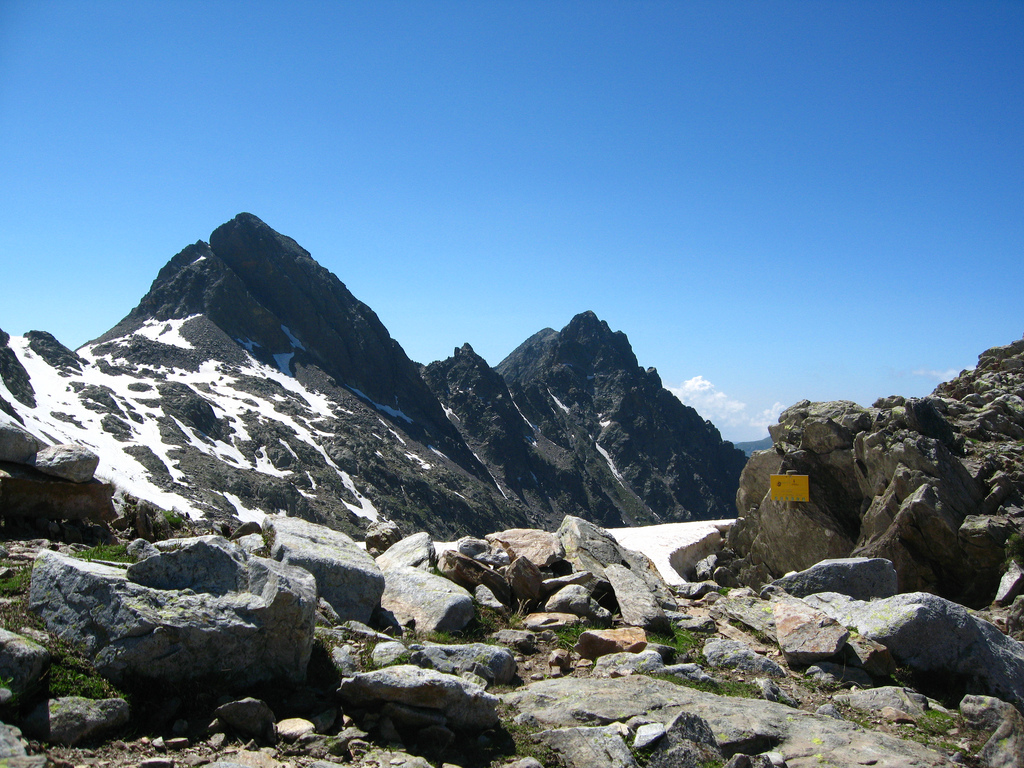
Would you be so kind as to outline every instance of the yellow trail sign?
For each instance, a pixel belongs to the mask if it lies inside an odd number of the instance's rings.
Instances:
[[[794,501],[809,502],[809,475],[770,475],[771,500]]]

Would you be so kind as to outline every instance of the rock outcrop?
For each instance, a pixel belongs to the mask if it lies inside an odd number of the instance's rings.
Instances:
[[[1006,541],[1024,524],[1024,341],[982,352],[977,367],[940,386],[926,398],[887,397],[868,408],[849,402],[799,403],[786,410],[770,430],[775,444],[771,452],[754,453],[742,475],[737,500],[741,517],[730,533],[729,544],[740,557],[730,566],[742,582],[756,585],[811,566],[822,559],[856,556],[885,558],[895,565],[900,591],[930,591],[977,607],[990,601],[1004,567]],[[810,502],[772,501],[766,475],[790,471],[810,476]]]

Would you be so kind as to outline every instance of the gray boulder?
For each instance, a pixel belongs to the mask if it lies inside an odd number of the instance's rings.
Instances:
[[[22,763],[10,760],[12,758],[25,759],[26,751],[22,741],[21,730],[0,721],[0,761],[6,761],[6,764],[17,768]],[[49,762],[45,756],[42,756],[42,766],[46,766]]]
[[[774,586],[780,587],[793,596],[802,598],[820,592],[836,592],[860,600],[890,597],[898,593],[897,574],[892,562],[883,558],[852,557],[824,560],[805,570],[789,574],[772,582]]]
[[[591,596],[590,590],[581,585],[569,585],[559,590],[548,599],[544,606],[544,611],[558,613],[568,613],[588,619],[592,623],[598,626],[610,626],[612,619],[611,613],[596,602]]]
[[[774,611],[772,602],[748,595],[730,595],[716,601],[710,608],[710,615],[716,619],[741,623],[773,642],[777,642]]]
[[[646,764],[648,768],[695,768],[718,763],[724,758],[710,725],[704,718],[694,713],[680,712],[667,724],[664,735],[656,744]]]
[[[912,741],[905,741],[881,732],[867,730],[855,724],[820,716],[781,704],[755,699],[719,696],[643,675],[632,675],[618,679],[562,677],[536,682],[501,696],[504,704],[518,712],[517,721],[535,728],[551,729],[626,722],[635,717],[650,722],[670,723],[679,712],[697,713],[708,723],[723,755],[759,753],[769,749],[787,755],[792,766],[818,766],[826,763],[834,768],[863,768],[867,760],[875,760],[874,764],[904,768],[952,768],[949,758]]]
[[[610,654],[600,657],[596,662],[591,674],[596,677],[619,677],[629,674],[657,674],[663,672],[666,667],[662,656],[657,650],[647,649],[636,653],[627,652]]]
[[[425,532],[419,532],[400,540],[389,547],[381,554],[377,556],[376,561],[378,567],[382,571],[397,567],[410,567],[428,571],[437,565],[437,554],[431,536]]]
[[[1024,645],[1005,635],[993,625],[972,615],[962,606],[929,593],[909,593],[865,603],[833,592],[807,597],[807,602],[835,619],[842,625],[855,627],[860,635],[876,641],[889,648],[895,660],[921,672],[935,672],[953,676],[965,684],[970,692],[990,694],[1024,707]]]
[[[109,733],[129,723],[130,711],[127,701],[118,698],[94,700],[78,697],[65,697],[41,702],[22,722],[22,728],[26,735],[47,742],[73,746],[85,740]]]
[[[42,645],[30,639],[4,629],[0,628],[0,679],[6,681],[5,686],[15,695],[20,695],[37,683],[49,666],[50,654]]]
[[[511,683],[516,678],[517,668],[515,658],[507,648],[480,643],[447,645],[441,644],[431,644],[413,652],[410,658],[410,662],[420,667],[430,669],[449,674],[457,675],[468,672],[475,674],[492,684],[503,685]]]
[[[960,710],[965,720],[970,726],[991,733],[990,738],[983,747],[979,755],[982,764],[988,768],[1018,768],[1024,764],[1024,718],[1016,708],[1007,703],[991,697],[973,696],[969,695],[961,701]]]
[[[959,707],[961,714],[968,725],[973,728],[991,733],[995,731],[1014,706],[995,697],[968,694],[961,701]]]
[[[33,464],[37,470],[51,476],[77,483],[83,483],[92,480],[95,471],[99,463],[99,456],[89,449],[82,446],[70,444],[62,444],[43,448],[36,453]]]
[[[642,628],[648,631],[671,634],[671,624],[647,582],[628,568],[622,565],[613,563],[605,567],[605,575],[613,589],[624,623]]]
[[[456,632],[462,630],[473,618],[475,611],[472,597],[468,591],[445,578],[414,567],[393,567],[384,572],[385,589],[381,597],[381,606],[392,613],[402,627],[413,627],[420,632]]]
[[[479,730],[491,727],[498,723],[497,707],[498,699],[479,686],[459,677],[411,665],[399,665],[356,675],[342,681],[338,693],[343,702],[352,706],[366,707],[371,704],[384,704],[390,702],[437,711],[443,714],[450,725],[460,728]]]
[[[216,595],[222,595],[247,589],[249,576],[246,565],[248,554],[234,543],[220,536],[211,535],[185,539],[166,540],[144,551],[149,555],[128,566],[126,576],[129,581],[157,590],[190,590]]]
[[[781,678],[786,676],[786,672],[780,665],[764,656],[756,653],[742,643],[736,641],[724,639],[714,639],[708,641],[704,647],[704,655],[710,665],[716,667],[737,669],[758,674]]]
[[[44,443],[17,425],[0,419],[0,461],[20,463],[30,463],[37,452],[45,447]]]
[[[581,726],[546,730],[535,734],[534,739],[558,754],[567,768],[637,768],[637,764],[623,739],[621,730],[615,726]]]
[[[262,700],[250,697],[232,701],[219,706],[214,712],[214,716],[219,719],[235,733],[246,738],[256,738],[271,742],[275,739],[275,715],[268,705]]]
[[[319,596],[326,600],[334,609],[342,621],[353,620],[365,623],[369,621],[372,613],[380,604],[380,600],[385,588],[385,580],[375,561],[346,534],[298,518],[286,517],[268,517],[265,525],[272,539],[271,558],[286,564],[303,568],[314,576]]]
[[[267,681],[302,682],[312,648],[316,597],[315,581],[307,571],[263,558],[249,557],[239,563],[239,583],[245,583],[245,590],[220,594],[189,590],[177,591],[151,588],[130,581],[124,570],[43,550],[34,562],[29,597],[29,607],[43,618],[49,630],[84,648],[101,674],[117,683],[131,677],[178,683],[214,675],[226,685],[247,685]],[[142,561],[139,565],[174,554],[168,553]]]

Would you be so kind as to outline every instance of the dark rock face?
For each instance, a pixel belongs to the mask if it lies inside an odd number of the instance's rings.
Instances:
[[[27,371],[8,344],[11,336],[0,329],[0,378],[8,390],[18,402],[31,408],[36,407],[35,394]],[[0,398],[0,407],[9,415],[15,416],[15,410],[13,405]]]
[[[740,556],[731,566],[745,582],[755,584],[809,567],[821,559],[852,556],[885,558],[895,564],[900,592],[926,590],[975,607],[989,603],[1004,569],[1006,541],[1024,528],[1024,340],[982,352],[977,368],[939,386],[931,396],[918,399],[892,396],[865,408],[846,401],[815,403],[804,401],[786,410],[771,431],[778,472],[793,471],[810,476],[810,501],[791,504],[770,500],[767,475],[758,469],[767,453],[755,453],[742,475],[738,497],[746,506],[728,541]]]
[[[570,505],[558,508],[559,517],[586,509],[587,517],[607,525],[682,521],[730,517],[734,514],[733,497],[744,462],[744,455],[721,437],[716,429],[665,389],[655,369],[641,370],[624,333],[614,332],[590,311],[576,316],[560,333],[546,329],[534,335],[497,366],[526,424],[535,451],[552,467],[570,467],[580,480],[573,486],[549,471],[554,487],[564,489]]]
[[[278,233],[251,214],[241,214],[170,259],[138,306],[112,329],[74,353],[42,331],[12,341],[0,336],[0,374],[15,403],[0,402],[0,407],[49,441],[89,445],[145,498],[185,513],[221,519],[283,513],[355,533],[380,516],[443,538],[522,527],[556,527],[567,513],[609,525],[729,516],[743,456],[662,387],[656,373],[639,369],[626,337],[585,312],[560,333],[548,329],[532,337],[502,364],[503,377],[465,345],[451,359],[422,367],[410,360],[373,312],[293,240]],[[21,361],[29,358],[54,372],[33,383]]]

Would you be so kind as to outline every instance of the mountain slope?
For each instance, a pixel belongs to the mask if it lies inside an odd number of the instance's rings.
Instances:
[[[744,463],[744,455],[722,440],[716,429],[665,389],[655,369],[641,370],[625,334],[613,331],[591,311],[576,315],[560,333],[547,328],[531,337],[497,366],[530,429],[539,451],[557,466],[572,466],[583,478],[589,504],[598,518],[612,523],[617,517],[627,524],[721,518],[734,516],[732,492]]]

